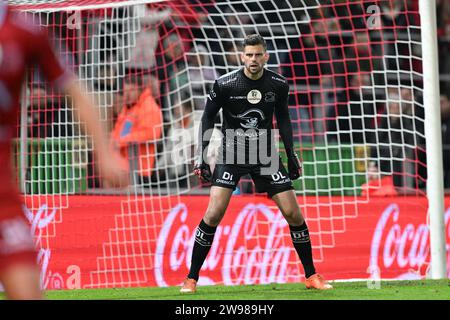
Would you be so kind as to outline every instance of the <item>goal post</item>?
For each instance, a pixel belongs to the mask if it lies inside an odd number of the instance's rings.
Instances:
[[[437,37],[436,8],[436,1],[419,0],[420,7],[422,43],[427,44],[422,46],[423,71],[424,87],[424,108],[427,110],[425,118],[425,129],[428,173],[427,184],[427,194],[429,205],[430,234],[431,264],[431,277],[434,279],[443,279],[447,278],[447,249],[445,233],[444,208],[443,166],[441,122],[441,116],[439,86],[438,52]]]

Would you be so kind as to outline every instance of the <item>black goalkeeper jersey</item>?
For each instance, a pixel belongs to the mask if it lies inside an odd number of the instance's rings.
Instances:
[[[250,155],[259,154],[262,141],[267,142],[265,149],[270,153],[271,147],[273,123],[273,116],[275,115],[280,135],[286,148],[292,148],[292,128],[288,108],[288,102],[289,86],[285,78],[265,68],[261,78],[257,80],[250,79],[244,73],[244,69],[242,68],[222,76],[216,80],[209,94],[202,119],[201,129],[202,151],[209,145],[209,136],[204,134],[213,127],[215,117],[221,108],[223,115],[222,131],[223,138],[219,156],[221,160],[225,153],[233,151],[235,162],[237,157],[245,153],[246,164],[249,163]]]

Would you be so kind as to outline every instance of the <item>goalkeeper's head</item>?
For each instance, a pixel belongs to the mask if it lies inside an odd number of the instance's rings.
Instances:
[[[263,47],[265,52],[267,49],[267,44],[265,40],[261,35],[257,34],[251,34],[247,36],[246,36],[243,42],[243,48],[245,51],[246,46],[257,46],[259,45]]]
[[[256,78],[262,74],[263,67],[267,62],[269,58],[269,55],[267,51],[267,46],[266,42],[262,36],[258,34],[251,34],[246,36],[243,43],[243,51],[241,55],[241,60],[244,65],[247,72]]]

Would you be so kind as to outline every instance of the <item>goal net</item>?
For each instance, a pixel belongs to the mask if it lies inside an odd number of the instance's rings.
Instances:
[[[91,286],[127,286],[145,283],[146,273],[152,270],[156,253],[146,249],[153,243],[168,213],[187,195],[208,194],[209,186],[200,184],[192,172],[199,122],[208,92],[216,78],[240,67],[240,45],[246,34],[259,33],[267,40],[270,57],[267,67],[287,77],[290,87],[289,108],[294,132],[295,150],[303,159],[303,177],[293,183],[311,231],[315,260],[323,260],[323,248],[334,247],[334,235],[346,231],[346,220],[358,217],[358,205],[378,195],[423,195],[426,177],[420,26],[417,1],[284,0],[164,1],[97,1],[91,0],[45,1],[8,1],[15,9],[32,21],[48,28],[52,43],[59,52],[64,65],[78,76],[83,86],[93,97],[112,136],[113,145],[129,163],[133,184],[127,191],[110,189],[101,179],[101,174],[95,170],[90,139],[82,134],[83,123],[76,122],[72,116],[70,99],[50,86],[35,69],[30,70],[24,94],[22,114],[14,152],[18,179],[30,212],[34,214],[45,204],[56,214],[53,224],[63,221],[62,209],[70,206],[71,195],[98,197],[107,194],[122,194],[125,198],[117,208],[117,220],[109,243],[104,246]],[[243,196],[254,195],[256,191],[250,177],[243,177],[235,193]],[[209,152],[213,160],[220,136],[220,116]],[[54,235],[54,224],[40,233],[41,247]],[[140,112],[134,105],[151,104],[152,111]],[[126,264],[113,263],[118,256],[125,257]],[[132,107],[134,115],[125,115],[127,107]],[[129,230],[137,230],[139,235],[136,239]],[[285,158],[282,143],[279,152]],[[291,268],[300,268],[293,261]]]

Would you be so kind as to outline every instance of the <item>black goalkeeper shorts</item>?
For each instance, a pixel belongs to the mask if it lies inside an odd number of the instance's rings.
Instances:
[[[254,183],[258,193],[267,192],[269,197],[271,198],[278,193],[294,189],[291,180],[288,176],[287,170],[285,168],[280,159],[278,159],[278,165],[271,168],[269,165],[254,164],[252,165],[224,164],[216,164],[212,179],[212,185],[222,187],[229,188],[234,190],[239,182],[240,178],[246,174],[250,174]]]

